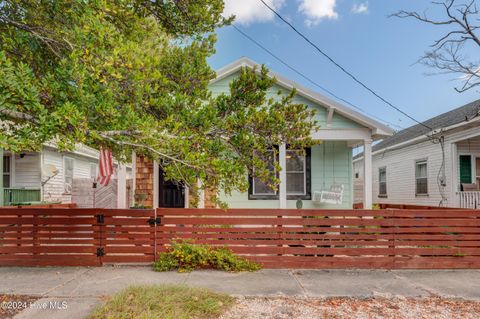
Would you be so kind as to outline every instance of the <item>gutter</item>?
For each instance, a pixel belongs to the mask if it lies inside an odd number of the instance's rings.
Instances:
[[[386,151],[398,149],[411,144],[416,144],[423,141],[428,139],[425,135],[425,134],[406,141],[387,147],[372,152],[372,156]],[[447,128],[433,130],[432,132],[428,133],[434,135],[443,132],[449,131],[462,126],[472,123],[478,122],[480,121],[480,117],[473,118],[475,119],[465,121],[446,127]],[[363,156],[353,160],[353,163],[363,160]]]

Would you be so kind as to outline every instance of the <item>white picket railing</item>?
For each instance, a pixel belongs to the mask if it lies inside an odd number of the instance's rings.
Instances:
[[[457,192],[457,193],[459,197],[459,202],[460,208],[473,209],[480,209],[480,191],[465,191],[463,192]]]

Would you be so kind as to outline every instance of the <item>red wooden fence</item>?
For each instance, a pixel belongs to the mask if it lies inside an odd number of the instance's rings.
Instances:
[[[333,210],[327,211],[323,210],[233,209],[226,211],[211,209],[162,209],[157,211],[157,216],[161,217],[162,225],[157,228],[157,251],[161,251],[174,239],[188,239],[194,242],[218,246],[227,246],[235,252],[262,264],[267,268],[385,268],[389,269],[412,268],[480,268],[480,211],[464,210]]]
[[[154,210],[84,209],[72,209],[58,208],[54,209],[40,208],[0,208],[0,265],[23,266],[99,266],[107,262],[150,262],[154,260],[155,252],[155,229],[147,221],[156,214]]]
[[[173,240],[185,239],[214,246],[227,246],[235,252],[263,264],[267,268],[385,268],[390,269],[413,268],[480,268],[480,210],[328,210],[231,209],[227,211],[215,209],[171,209],[141,210],[90,209],[0,208],[0,265],[29,266],[99,266],[105,263],[129,263],[152,262],[158,252],[165,251]]]

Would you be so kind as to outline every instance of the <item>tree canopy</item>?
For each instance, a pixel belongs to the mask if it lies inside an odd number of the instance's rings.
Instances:
[[[61,150],[72,150],[78,142],[95,147],[104,146],[110,148],[118,159],[129,160],[132,150],[158,160],[163,165],[168,177],[191,184],[199,177],[206,186],[213,186],[229,192],[234,189],[246,190],[246,173],[254,174],[273,183],[277,182],[268,172],[268,150],[274,145],[286,143],[298,148],[313,144],[308,135],[315,129],[314,112],[304,105],[293,103],[295,92],[272,99],[267,98],[267,91],[273,87],[275,80],[268,77],[268,70],[264,68],[253,70],[243,69],[240,76],[232,82],[228,93],[213,97],[207,87],[216,74],[206,61],[215,51],[215,29],[230,23],[233,18],[222,18],[223,0],[186,0],[154,1],[132,0],[0,0],[0,148],[14,152],[39,150],[45,142],[54,141]]]

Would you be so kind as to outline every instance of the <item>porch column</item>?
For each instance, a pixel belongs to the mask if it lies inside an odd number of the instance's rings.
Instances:
[[[364,142],[364,198],[363,202],[364,206],[364,209],[372,209],[372,196],[373,192],[372,187],[373,187],[372,178],[372,140],[367,138]]]
[[[197,178],[197,189],[199,200],[198,204],[198,208],[202,208],[201,209],[205,208],[205,195],[203,187],[202,189],[202,184],[200,178]]]
[[[2,206],[4,205],[4,201],[3,194],[4,196],[3,185],[3,149],[0,148],[0,177],[0,206]]]
[[[126,172],[126,166],[119,162],[117,168],[117,208],[122,209],[123,209],[127,208],[126,191],[127,193]]]
[[[286,144],[284,143],[280,145],[279,150],[279,164],[281,168],[281,170],[279,176],[280,181],[279,188],[279,205],[281,209],[286,209],[287,207],[287,191],[286,186],[287,188],[286,161]]]

